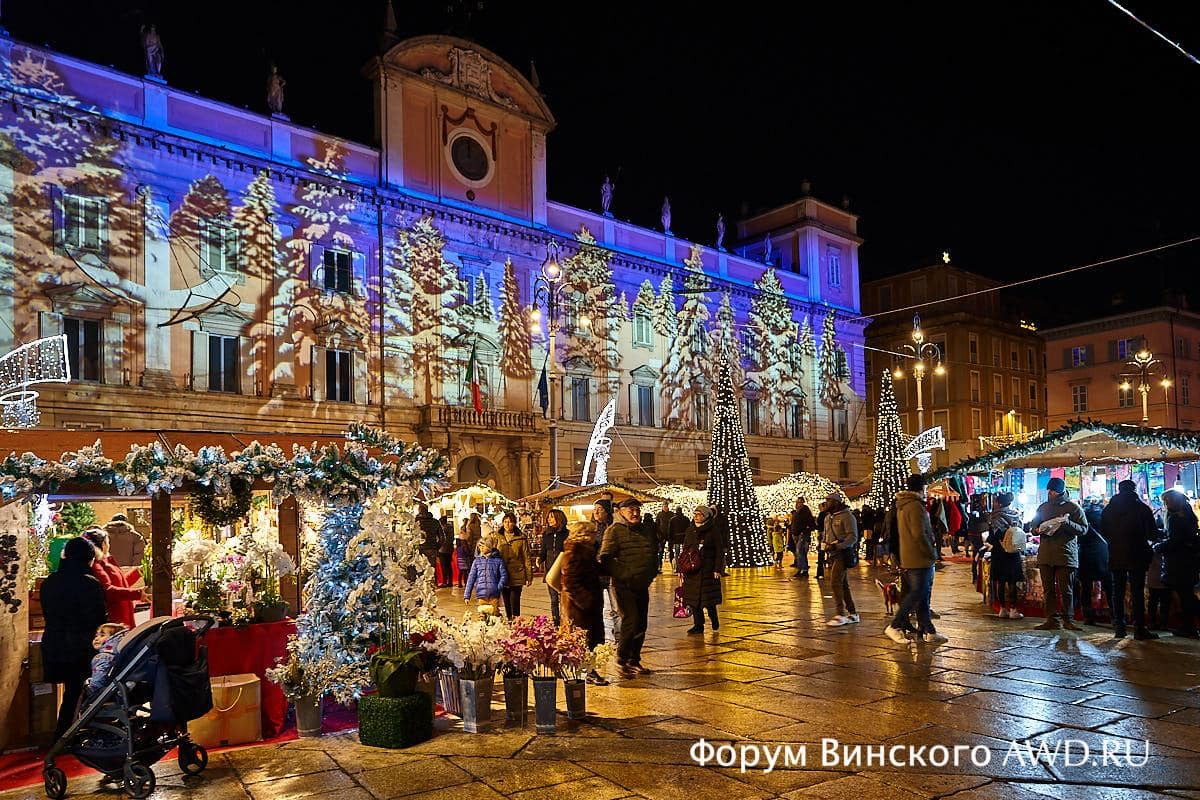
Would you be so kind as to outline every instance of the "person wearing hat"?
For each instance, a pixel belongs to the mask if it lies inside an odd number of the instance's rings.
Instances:
[[[1075,572],[1079,567],[1078,537],[1086,533],[1088,526],[1086,516],[1079,506],[1068,499],[1064,479],[1055,477],[1047,482],[1047,500],[1039,506],[1028,526],[1030,531],[1040,536],[1037,562],[1044,592],[1045,621],[1035,628],[1041,630],[1082,630],[1073,623],[1074,604],[1073,584]],[[1061,617],[1058,608],[1061,599]]]
[[[683,548],[696,547],[700,555],[700,569],[693,574],[683,576],[683,601],[692,611],[693,625],[686,633],[695,635],[704,633],[704,613],[707,612],[714,632],[719,629],[717,607],[722,601],[721,575],[725,564],[725,549],[716,525],[716,515],[712,508],[702,505],[694,510],[692,522],[684,534]]]
[[[655,561],[657,552],[655,530],[645,530],[642,520],[640,500],[631,497],[618,504],[619,518],[605,530],[599,554],[602,571],[609,575],[621,618],[620,632],[617,636],[617,660],[623,676],[628,677],[651,672],[640,661],[648,625],[649,588],[658,571]]]
[[[829,564],[830,584],[837,612],[826,624],[833,627],[861,622],[848,583],[847,571],[857,560],[858,530],[856,521],[848,506],[843,502],[840,492],[831,492],[826,499],[826,513],[823,532],[823,551]]]
[[[1165,526],[1166,540],[1154,544],[1154,551],[1161,555],[1161,578],[1164,586],[1178,597],[1180,610],[1179,625],[1172,632],[1176,637],[1200,638],[1196,624],[1196,618],[1200,613],[1194,589],[1200,577],[1200,524],[1188,498],[1183,492],[1171,488],[1161,495],[1167,514]]]
[[[1140,640],[1150,640],[1159,638],[1145,624],[1145,595],[1146,573],[1153,555],[1149,542],[1159,536],[1152,511],[1138,496],[1135,482],[1123,479],[1118,485],[1118,491],[1105,507],[1101,515],[1101,528],[1108,539],[1109,555],[1109,567],[1113,580],[1113,615],[1114,639],[1126,636],[1125,602],[1126,586],[1129,585],[1134,638]]]
[[[899,548],[896,554],[903,573],[905,592],[893,620],[884,630],[885,635],[898,643],[907,643],[907,633],[912,632],[910,618],[915,615],[917,621],[916,640],[937,644],[948,640],[934,628],[930,605],[937,553],[930,516],[925,507],[926,487],[924,475],[912,474],[906,480],[906,490],[897,492],[894,506]]]
[[[995,496],[995,507],[987,519],[988,542],[990,546],[991,579],[1001,606],[999,617],[1005,619],[1022,619],[1025,615],[1019,610],[1018,595],[1018,584],[1025,581],[1024,568],[1024,536],[1017,540],[1009,539],[1015,551],[1011,552],[1005,547],[1005,534],[1011,527],[1022,528],[1023,524],[1019,513],[1012,507],[1015,497],[1011,491],[1004,491]]]

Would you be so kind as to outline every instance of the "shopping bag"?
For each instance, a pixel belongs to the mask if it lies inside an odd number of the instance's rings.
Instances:
[[[188,723],[188,731],[193,742],[207,747],[224,746],[254,742],[262,739],[261,718],[260,679],[252,673],[210,677],[214,706],[206,715]]]
[[[558,592],[562,592],[561,578],[564,553],[560,552],[553,563],[546,572],[546,583],[553,589]]]
[[[674,602],[673,617],[681,619],[691,617],[691,609],[684,603],[684,590],[681,582],[676,588],[674,595]]]

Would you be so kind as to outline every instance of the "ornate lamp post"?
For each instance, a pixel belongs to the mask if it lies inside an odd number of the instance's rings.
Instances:
[[[570,287],[562,281],[562,269],[558,260],[560,248],[557,242],[550,240],[547,244],[547,257],[533,283],[533,300],[529,315],[531,332],[540,334],[541,313],[540,306],[545,306],[547,319],[549,378],[549,419],[551,484],[556,483],[559,475],[558,464],[558,441],[556,395],[557,364],[556,359],[556,334],[563,300],[562,293]],[[586,327],[590,325],[590,319],[585,315],[580,315],[579,324]]]
[[[1165,394],[1172,384],[1171,379],[1165,374],[1163,363],[1152,354],[1146,347],[1134,354],[1132,359],[1125,364],[1134,371],[1121,374],[1122,382],[1118,385],[1121,390],[1127,392],[1131,390],[1133,386],[1130,379],[1134,378],[1138,381],[1137,388],[1141,395],[1143,416],[1141,424],[1145,425],[1149,424],[1148,406],[1148,398],[1152,388],[1152,378],[1156,372],[1162,376],[1159,383],[1164,389],[1165,399],[1169,403],[1169,397]]]
[[[944,376],[946,372],[942,359],[941,349],[926,340],[920,322],[919,314],[914,314],[914,323],[911,337],[913,342],[900,345],[898,349],[901,354],[914,360],[913,371],[916,386],[918,425],[917,435],[924,431],[922,382],[928,368],[926,360],[931,359],[934,365],[932,371],[934,375]],[[905,378],[905,371],[898,366],[893,373],[895,379]]]

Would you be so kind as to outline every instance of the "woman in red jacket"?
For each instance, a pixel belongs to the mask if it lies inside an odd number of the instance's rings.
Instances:
[[[140,574],[136,567],[127,574],[110,554],[110,546],[107,532],[101,528],[95,527],[84,531],[83,536],[97,549],[97,556],[92,566],[92,573],[100,583],[104,590],[105,600],[109,622],[121,623],[130,628],[135,627],[134,614],[135,603],[146,601],[145,590],[138,588],[132,588],[132,584],[138,581]]]

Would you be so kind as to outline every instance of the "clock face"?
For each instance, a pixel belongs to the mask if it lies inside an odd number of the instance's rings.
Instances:
[[[470,181],[482,181],[487,177],[490,167],[488,157],[482,145],[470,136],[460,135],[451,143],[450,152],[452,163],[462,177]]]

